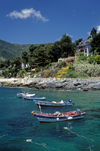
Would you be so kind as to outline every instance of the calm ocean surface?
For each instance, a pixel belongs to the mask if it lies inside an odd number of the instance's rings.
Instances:
[[[12,88],[0,87],[0,151],[100,151],[100,91],[88,91],[84,92],[76,90],[72,91],[41,91],[25,88]],[[72,121],[61,122],[53,123],[39,123],[39,122],[36,118],[35,119],[31,113],[32,110],[39,110],[38,108],[32,100],[25,100],[22,98],[17,98],[16,94],[20,92],[21,91],[23,91],[36,94],[36,96],[45,96],[47,99],[47,101],[56,101],[72,99],[72,101],[75,103],[73,107],[53,108],[47,107],[43,108],[42,106],[42,112],[49,112],[61,111],[59,112],[76,110],[78,108],[82,111],[86,112],[85,118],[83,119]]]

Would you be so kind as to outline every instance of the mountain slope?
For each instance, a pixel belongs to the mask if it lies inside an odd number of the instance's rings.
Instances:
[[[29,49],[29,48],[31,44],[22,45],[16,44],[12,44],[2,40],[0,40],[0,61],[3,61],[7,59],[13,60],[14,58],[19,56],[20,58],[23,51],[27,51],[28,53]]]

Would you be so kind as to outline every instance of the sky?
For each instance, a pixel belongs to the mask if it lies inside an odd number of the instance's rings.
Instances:
[[[53,43],[57,41],[61,40],[62,36],[65,34],[71,37],[73,43],[74,41],[82,38],[83,40],[87,39],[93,27],[98,31],[96,32],[100,32],[100,0],[0,0],[0,39],[10,43],[13,44],[36,44]]]

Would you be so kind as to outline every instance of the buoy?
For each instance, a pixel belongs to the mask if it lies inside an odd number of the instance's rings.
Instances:
[[[34,111],[32,111],[31,114],[34,114]]]
[[[59,121],[59,118],[57,118],[57,121]]]
[[[64,129],[68,129],[68,127],[63,127]]]
[[[27,139],[26,142],[32,142],[32,139]]]

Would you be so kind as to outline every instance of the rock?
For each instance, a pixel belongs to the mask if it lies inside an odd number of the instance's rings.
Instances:
[[[73,90],[77,88],[73,85],[67,85],[63,88],[66,90]]]
[[[78,82],[73,84],[75,85],[73,86],[77,86],[82,84]]]
[[[66,86],[66,84],[64,83],[55,83],[55,88],[62,88]]]
[[[84,90],[83,88],[83,91],[87,91],[89,90],[85,88]]]
[[[0,81],[1,85],[6,86],[15,87],[19,87],[19,86],[32,88],[39,89],[48,89],[65,90],[71,90],[78,89],[76,90],[80,89],[84,91],[91,90],[100,90],[100,78],[93,78],[83,79],[71,78],[67,78],[63,80],[62,81],[59,77],[59,79],[51,78],[23,78],[25,79],[17,78],[11,78],[9,79],[4,78],[0,79]]]

